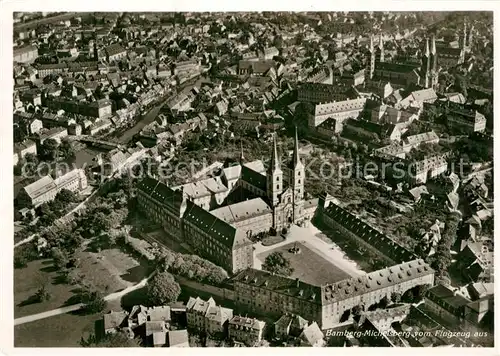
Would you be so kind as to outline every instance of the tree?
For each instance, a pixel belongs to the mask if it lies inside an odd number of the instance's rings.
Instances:
[[[18,269],[27,267],[27,261],[28,263],[26,256],[22,254],[16,254],[15,252],[14,257],[14,268]]]
[[[414,291],[415,301],[419,301],[423,299],[425,296],[429,288],[429,285],[425,284],[427,285],[419,285],[415,287],[414,286]]]
[[[51,295],[46,288],[45,284],[44,286],[43,284],[37,291],[35,295],[36,300],[39,302],[41,302],[46,301],[51,299]]]
[[[109,219],[107,215],[106,215],[102,212],[98,212],[98,213],[94,215],[93,223],[94,231],[103,232],[101,231],[106,231],[111,227],[111,223],[112,223]]]
[[[413,303],[415,299],[415,297],[414,293],[412,289],[409,289],[403,294],[402,299],[403,300],[406,302],[411,303]]]
[[[67,189],[63,189],[59,192],[58,192],[55,198],[57,200],[63,203],[72,203],[77,201],[76,194],[73,192]]]
[[[362,311],[363,313],[363,307],[361,305],[357,305],[352,308],[352,314],[353,316],[357,316],[361,315]]]
[[[294,270],[291,266],[290,261],[286,258],[284,256],[281,252],[274,252],[266,257],[265,261],[262,265],[262,269],[268,271],[272,273],[281,275],[286,276],[290,276]]]
[[[136,339],[131,339],[124,331],[120,331],[115,333],[107,334],[100,338],[98,338],[93,334],[89,336],[86,340],[82,337],[79,344],[83,347],[137,347],[141,346],[140,342]]]
[[[73,159],[74,159],[76,154],[74,149],[69,140],[65,139],[63,139],[59,147],[59,151],[64,160]]]
[[[147,286],[147,297],[149,301],[152,305],[163,305],[171,302],[175,302],[181,293],[181,289],[179,285],[171,274],[165,271],[157,273],[148,283]]]
[[[101,292],[97,291],[94,291],[86,289],[81,292],[80,297],[81,303],[85,303],[84,309],[86,312],[94,314],[95,313],[99,313],[103,311],[106,307],[107,303],[103,296]]]
[[[386,296],[385,296],[380,300],[379,304],[380,308],[385,309],[389,305],[390,301],[388,297]]]
[[[393,292],[391,295],[391,301],[394,303],[399,303],[401,301],[401,297],[402,297],[400,293],[396,292]]]
[[[58,157],[59,153],[58,146],[59,146],[58,142],[54,139],[45,139],[43,143],[40,148],[40,156],[46,160],[53,161]]]
[[[66,253],[59,248],[58,247],[54,247],[51,251],[51,256],[53,260],[54,264],[58,269],[62,269],[66,267],[69,263],[69,259]]]

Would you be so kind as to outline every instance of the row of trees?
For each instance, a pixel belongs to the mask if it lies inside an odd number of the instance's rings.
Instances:
[[[446,222],[445,228],[438,243],[435,254],[433,254],[430,258],[431,267],[436,271],[436,277],[441,278],[448,278],[448,269],[452,262],[451,248],[455,242],[457,236],[457,232],[461,219],[458,213],[450,213]]]
[[[161,270],[168,271],[172,273],[177,274],[189,279],[195,280],[199,282],[205,282],[209,284],[216,285],[220,284],[225,281],[229,277],[226,271],[221,267],[196,255],[190,255],[178,253],[169,250],[165,250],[163,260],[161,266]]]

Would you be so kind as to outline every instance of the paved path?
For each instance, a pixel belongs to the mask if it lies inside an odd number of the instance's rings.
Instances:
[[[23,317],[18,318],[14,320],[14,325],[20,325],[26,323],[59,315],[64,314],[78,310],[85,306],[82,302],[74,305],[67,306],[44,312]],[[112,293],[104,297],[105,301],[110,301],[118,299],[131,292],[141,288],[145,286],[148,280],[153,276],[155,272],[154,272],[142,280],[138,283],[123,290],[118,292]]]
[[[322,232],[311,224],[307,227],[299,227],[295,225],[291,226],[287,239],[282,242],[269,246],[263,246],[260,242],[254,245],[254,268],[261,269],[262,262],[257,256],[262,253],[291,243],[298,242],[303,244],[345,272],[352,276],[357,276],[365,273],[359,268],[355,262],[348,260],[344,252],[336,245],[332,242],[327,242],[316,236]]]

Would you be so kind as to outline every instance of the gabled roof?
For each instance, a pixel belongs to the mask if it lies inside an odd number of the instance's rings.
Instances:
[[[376,64],[376,70],[380,70],[392,72],[403,73],[408,73],[414,71],[414,69],[418,68],[418,65],[405,64],[401,64],[385,62],[380,62]]]
[[[304,282],[277,275],[273,275],[268,272],[250,268],[242,271],[233,277],[233,281],[250,285],[277,292],[278,293],[288,295],[315,303],[321,303],[321,288]]]
[[[397,261],[413,260],[416,256],[415,254],[409,251],[388,237],[361,220],[351,213],[332,202],[324,211],[323,213],[351,232],[367,242],[375,246],[378,250]]]
[[[253,198],[255,199],[248,200],[234,204],[222,207],[211,211],[212,214],[230,224],[253,217],[272,213],[271,207],[261,198]]]
[[[116,311],[111,311],[108,313],[103,315],[104,327],[105,330],[113,328],[117,328],[121,326],[127,318],[128,317],[128,313],[124,311],[114,312]]]
[[[305,327],[303,331],[300,336],[301,339],[310,345],[315,345],[316,343],[324,338],[324,335],[316,322],[314,322],[310,325]]]
[[[24,187],[24,189],[27,194],[31,199],[35,199],[39,196],[44,194],[49,191],[56,189],[57,189],[57,186],[51,176],[44,176],[35,182],[28,185]]]
[[[265,326],[265,322],[254,318],[239,316],[241,315],[235,315],[229,322],[230,325],[236,325],[250,328],[256,330],[263,330],[264,326]]]
[[[181,205],[183,201],[183,193],[179,191],[175,191],[170,188],[164,184],[150,177],[147,177],[140,181],[137,186],[137,189],[164,205],[180,216]]]
[[[155,306],[147,310],[148,320],[151,321],[163,321],[167,322],[171,320],[170,310],[170,306]]]
[[[244,245],[251,244],[251,241],[246,237],[246,233],[242,230],[234,227],[222,220],[190,201],[187,201],[187,205],[185,213],[183,217],[185,223],[192,225],[206,232],[216,239],[224,245],[232,249]]]
[[[246,182],[260,189],[265,191],[266,189],[266,184],[267,180],[266,176],[248,167],[247,165],[243,165],[241,171],[241,179]]]

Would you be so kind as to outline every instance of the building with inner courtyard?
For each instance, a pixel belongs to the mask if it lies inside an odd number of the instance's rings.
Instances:
[[[305,224],[312,218],[316,210],[318,199],[304,200],[304,190],[305,170],[300,158],[297,133],[295,133],[295,141],[291,160],[283,166],[279,159],[276,139],[274,135],[270,161],[266,168],[261,160],[246,163],[241,152],[239,163],[222,169],[217,176],[171,188],[153,178],[145,178],[138,185],[138,204],[148,216],[157,223],[161,224],[167,233],[179,240],[188,242],[200,256],[204,257],[226,269],[230,274],[253,266],[253,247],[249,238],[259,233],[271,231],[278,233],[294,224]]]

